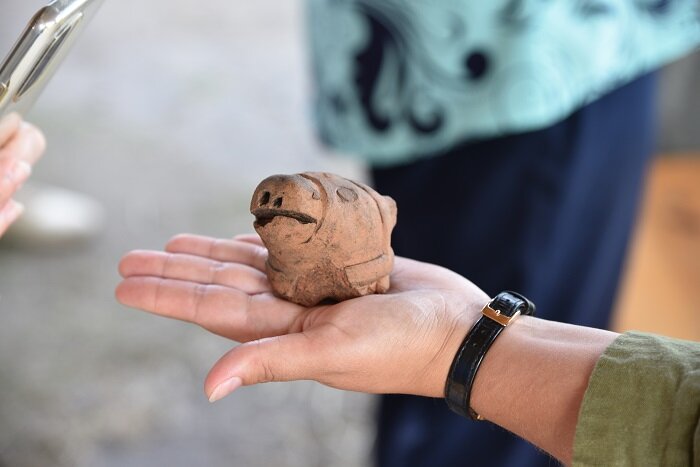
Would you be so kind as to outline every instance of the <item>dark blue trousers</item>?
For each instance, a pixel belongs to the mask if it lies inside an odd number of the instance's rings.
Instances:
[[[557,124],[543,130],[466,144],[439,156],[403,166],[372,170],[374,185],[383,194],[392,196],[398,204],[398,223],[392,240],[396,254],[446,266],[470,279],[492,296],[505,289],[519,291],[534,301],[541,318],[596,327],[607,327],[649,158],[654,147],[655,75],[647,75],[615,90]],[[518,467],[556,465],[555,461],[511,434],[487,422],[471,422],[450,412],[442,400],[399,395],[383,396],[380,406],[376,456],[377,465],[384,467],[514,466]]]

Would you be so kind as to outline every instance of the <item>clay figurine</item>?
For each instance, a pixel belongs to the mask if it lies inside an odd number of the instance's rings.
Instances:
[[[369,294],[386,292],[390,285],[389,275],[393,267],[394,254],[390,244],[391,234],[396,222],[396,203],[390,197],[381,195],[368,186],[328,173],[302,173],[293,175],[274,175],[262,181],[253,193],[250,210],[255,217],[254,227],[269,251],[266,267],[268,277],[275,294],[296,303],[311,306],[326,300],[340,301]]]

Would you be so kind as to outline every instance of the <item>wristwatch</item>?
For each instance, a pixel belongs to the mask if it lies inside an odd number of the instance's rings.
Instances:
[[[492,344],[501,332],[516,319],[521,315],[535,315],[535,305],[523,295],[509,291],[504,291],[497,295],[485,305],[481,311],[482,315],[465,337],[452,363],[445,386],[445,397],[448,407],[455,412],[474,421],[484,419],[472,409],[469,403],[472,386],[481,362]]]

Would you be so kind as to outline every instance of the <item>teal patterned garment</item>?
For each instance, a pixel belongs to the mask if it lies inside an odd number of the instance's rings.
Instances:
[[[308,0],[316,95],[315,110],[320,135],[325,142],[339,150],[364,158],[377,165],[387,165],[435,154],[461,142],[538,129],[553,124],[603,94],[696,48],[700,41],[700,0]]]

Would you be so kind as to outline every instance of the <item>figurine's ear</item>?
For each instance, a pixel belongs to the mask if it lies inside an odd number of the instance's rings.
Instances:
[[[395,225],[397,216],[397,205],[395,201],[390,196],[384,195],[382,196],[386,202],[387,207],[388,215],[392,220],[393,218],[393,222],[392,229],[394,225]]]
[[[384,195],[379,195],[380,200],[377,201],[381,214],[385,230],[388,236],[390,236],[392,231],[396,224],[397,214],[397,205],[395,201],[391,197]]]
[[[395,201],[391,197],[382,195],[380,194],[370,187],[358,182],[352,182],[354,183],[368,193],[375,201],[378,207],[382,220],[383,227],[388,239],[391,238],[392,231],[396,224],[397,214],[397,206]]]

